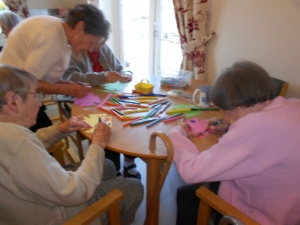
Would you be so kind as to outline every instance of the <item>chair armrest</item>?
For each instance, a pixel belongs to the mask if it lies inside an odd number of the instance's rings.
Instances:
[[[199,209],[198,214],[198,219],[197,224],[200,225],[207,225],[208,220],[210,215],[203,215],[205,214],[203,213],[208,213],[210,214],[210,209],[213,208],[217,211],[223,215],[228,215],[233,216],[240,220],[246,224],[253,225],[259,225],[259,223],[254,220],[233,206],[215,194],[205,187],[201,186],[196,192],[196,194],[200,199]]]
[[[85,225],[89,224],[98,217],[105,212],[108,211],[109,220],[111,225],[117,225],[121,224],[120,220],[120,216],[119,203],[124,197],[123,193],[117,189],[114,189],[106,195],[84,210],[63,224],[66,225]]]

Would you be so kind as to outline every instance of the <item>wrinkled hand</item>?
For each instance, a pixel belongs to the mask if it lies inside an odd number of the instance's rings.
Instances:
[[[100,146],[104,149],[111,136],[111,131],[110,127],[106,124],[102,122],[95,126],[94,132],[92,136],[92,144],[96,144]]]
[[[126,74],[122,74],[121,80],[120,81],[124,83],[127,83],[132,81],[132,75]]]
[[[200,133],[198,132],[191,132],[191,128],[189,124],[187,124],[184,118],[182,118],[176,121],[176,125],[179,126],[183,127],[186,132],[188,137],[194,137],[198,135]]]
[[[70,133],[78,130],[82,128],[86,129],[90,129],[92,127],[89,124],[84,121],[84,117],[83,116],[79,116],[75,117],[75,116],[63,122],[58,124],[57,129],[59,132],[64,133]]]
[[[82,98],[86,96],[91,90],[91,86],[83,85],[79,85],[79,83],[72,83],[74,84],[70,84],[66,85],[66,93],[67,91],[66,95],[70,95],[78,98]]]
[[[121,74],[115,71],[108,71],[110,72],[106,72],[104,76],[104,81],[107,83],[114,83],[118,81],[119,80],[121,80]]]
[[[213,133],[217,133],[219,131],[227,131],[229,127],[229,124],[225,122],[224,121],[224,120],[219,124],[216,126],[211,126],[219,119],[215,117],[212,118],[210,118],[206,120],[206,127],[210,127],[211,132]]]

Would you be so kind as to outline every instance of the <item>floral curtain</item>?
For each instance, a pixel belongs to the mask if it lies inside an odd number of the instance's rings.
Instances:
[[[183,59],[181,67],[183,69],[191,71],[194,73],[194,77],[197,79],[205,80],[205,72],[206,44],[215,34],[213,31],[211,35],[207,35],[207,0],[173,0],[175,16],[176,18],[177,26],[180,37]]]

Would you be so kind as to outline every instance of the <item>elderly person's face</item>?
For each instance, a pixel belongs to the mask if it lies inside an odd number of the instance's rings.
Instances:
[[[91,34],[88,34],[84,32],[84,23],[80,21],[80,22],[77,23],[72,33],[71,39],[69,41],[72,48],[72,51],[76,54],[77,54],[86,50],[89,51],[94,51],[95,48],[100,45],[104,42],[104,38],[100,36],[96,36]]]
[[[36,92],[36,88],[35,86],[31,86],[31,87],[27,93],[23,93],[26,94],[27,94],[27,99],[24,101],[22,100],[20,96],[17,96],[19,103],[19,108],[20,118],[24,119],[22,121],[23,124],[19,124],[25,127],[29,128],[36,124],[36,120],[39,109],[41,107],[42,103],[42,94]],[[17,95],[19,94],[17,93],[16,93]]]

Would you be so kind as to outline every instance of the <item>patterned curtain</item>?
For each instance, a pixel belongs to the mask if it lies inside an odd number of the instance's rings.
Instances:
[[[206,44],[215,34],[213,31],[211,35],[207,35],[207,0],[173,0],[175,16],[176,18],[177,26],[180,37],[183,59],[181,67],[183,69],[191,71],[194,73],[194,78],[198,79],[205,80],[205,72]]]
[[[10,10],[11,11],[17,14],[23,18],[26,18],[30,16],[28,9],[27,2],[27,0],[4,0],[5,4],[7,5]]]

